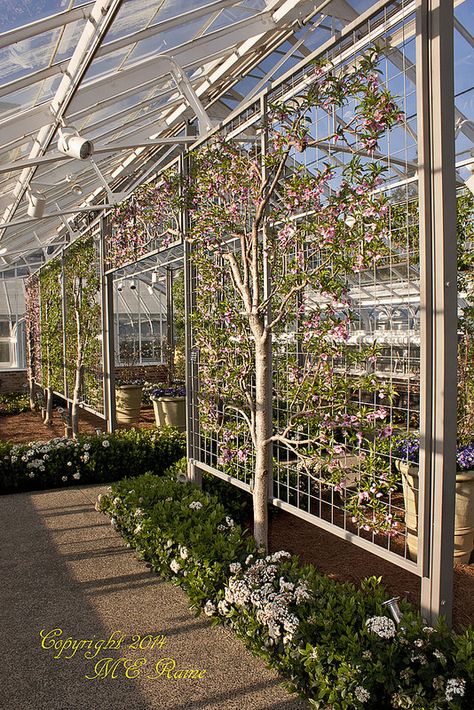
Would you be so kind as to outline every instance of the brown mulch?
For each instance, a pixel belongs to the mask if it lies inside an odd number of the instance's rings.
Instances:
[[[299,556],[302,563],[312,564],[323,573],[334,579],[356,583],[368,576],[381,576],[385,587],[390,595],[402,596],[418,606],[420,593],[420,579],[415,575],[385,560],[286,512],[279,511],[273,516],[270,528],[270,551],[284,549]],[[13,416],[0,417],[0,438],[17,443],[46,440],[64,435],[64,426],[55,410],[52,428],[46,428],[42,422],[39,413],[28,412]],[[453,617],[455,629],[460,630],[470,624],[474,626],[474,563],[469,565],[456,565],[454,569],[454,606]],[[94,434],[97,427],[104,431],[104,421],[90,413],[80,411],[80,432]],[[149,428],[155,427],[153,408],[142,408],[139,426]],[[474,554],[470,560],[474,562]]]
[[[418,607],[420,595],[420,578],[406,570],[286,512],[279,511],[272,519],[270,530],[270,548],[272,552],[283,549],[297,555],[303,564],[312,564],[321,572],[336,580],[358,583],[367,576],[382,576],[382,583],[390,595],[404,597]],[[474,626],[474,564],[457,564],[454,569],[454,594],[453,623],[455,628],[460,631],[470,624]]]
[[[21,443],[33,441],[47,441],[53,438],[65,436],[64,425],[56,409],[54,409],[52,426],[48,428],[44,425],[38,412],[25,412],[17,415],[0,417],[0,439]],[[81,410],[79,417],[79,429],[81,433],[95,433],[97,428],[105,432],[105,424],[104,420],[88,412]],[[155,421],[153,409],[142,407],[141,416],[138,426],[142,428],[155,428]],[[117,428],[124,429],[131,427],[127,425],[121,425]]]

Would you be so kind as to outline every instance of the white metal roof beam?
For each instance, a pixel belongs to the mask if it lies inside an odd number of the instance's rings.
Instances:
[[[218,0],[211,3],[157,23],[143,30],[117,39],[101,46],[95,56],[99,58],[133,45],[139,42],[180,25],[191,22],[216,10],[221,10],[236,4],[240,0]],[[10,82],[0,87],[0,97],[13,93],[38,82],[64,72],[68,65],[69,60],[66,59]]]
[[[41,34],[64,26],[70,23],[83,19],[87,19],[94,2],[92,1],[75,8],[46,17],[29,24],[8,31],[0,34],[0,49],[31,38]]]
[[[91,62],[101,42],[121,5],[122,0],[96,0],[77,46],[69,62],[67,72],[64,76],[49,107],[55,119],[48,125],[43,127],[37,135],[34,146],[30,153],[30,158],[36,158],[44,153],[53,137],[75,93],[80,82]],[[14,214],[28,186],[36,168],[24,168],[13,192],[13,201],[6,209],[3,216],[3,221],[9,221]],[[1,231],[0,238],[4,235]]]
[[[108,99],[112,103],[125,97],[127,92],[132,94],[144,89],[153,84],[163,71],[160,55],[145,59],[111,76],[102,77],[88,83],[80,88],[67,112],[72,113],[75,120],[77,114],[86,115],[91,111],[97,110],[105,106]],[[269,13],[263,13],[257,16],[247,19],[211,33],[197,40],[191,40],[173,49],[173,57],[184,70],[190,69],[214,58],[220,58],[250,37],[260,37],[264,32],[278,28]],[[4,144],[14,140],[19,136],[40,128],[50,121],[49,109],[48,105],[30,109],[18,115],[14,115],[0,122],[0,130]]]

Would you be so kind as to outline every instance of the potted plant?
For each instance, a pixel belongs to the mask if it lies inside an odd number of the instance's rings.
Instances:
[[[457,468],[455,494],[455,506],[454,561],[460,563],[469,563],[474,541],[474,440],[469,443],[458,446],[456,455],[457,463]],[[408,552],[412,560],[417,559],[418,534],[419,466],[419,439],[415,435],[402,441],[398,446],[396,452],[397,456],[396,467],[401,474],[405,508],[405,520]]]
[[[181,432],[186,430],[186,392],[184,387],[180,386],[174,387],[159,387],[151,391],[150,396],[154,408],[156,425],[157,427],[170,426],[178,428]]]
[[[116,387],[116,422],[122,424],[133,424],[139,422],[143,390],[143,386],[141,380],[136,380],[118,379]]]

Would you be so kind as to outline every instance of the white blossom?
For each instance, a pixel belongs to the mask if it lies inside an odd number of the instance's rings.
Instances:
[[[63,482],[67,482],[68,478],[67,480],[67,476],[62,476],[62,479],[61,479]]]
[[[362,686],[357,686],[355,689],[354,693],[356,698],[359,702],[363,703],[367,702],[370,698],[370,693]]]
[[[184,560],[186,560],[189,556],[189,554],[188,549],[184,546],[179,545],[179,551],[180,557]]]
[[[170,569],[176,574],[178,574],[181,568],[179,562],[175,559],[173,559],[170,564]]]
[[[106,439],[105,438],[102,442],[102,446],[105,448],[111,447],[110,446],[110,442]]]
[[[73,474],[73,478],[76,480],[78,480],[82,477],[81,476],[80,472],[77,472]]]
[[[368,631],[374,633],[382,638],[389,639],[394,637],[396,633],[396,629],[395,625],[393,621],[387,617],[383,616],[374,616],[367,619],[366,623],[366,627]]]
[[[453,700],[456,695],[463,697],[465,692],[466,682],[464,679],[457,678],[447,679],[445,695],[447,701],[450,702]]]
[[[220,600],[217,606],[218,610],[221,615],[225,615],[229,612],[230,608],[228,604],[225,600]]]
[[[442,663],[446,663],[446,657],[442,652],[437,649],[433,651],[433,656]]]
[[[214,615],[216,611],[216,607],[214,603],[210,600],[208,600],[205,605],[204,608],[204,613],[208,616],[212,616]]]
[[[194,510],[198,510],[202,508],[203,506],[203,504],[199,501],[193,501],[189,504],[189,508]]]
[[[230,563],[229,568],[230,572],[234,575],[241,571],[242,568],[240,562]]]

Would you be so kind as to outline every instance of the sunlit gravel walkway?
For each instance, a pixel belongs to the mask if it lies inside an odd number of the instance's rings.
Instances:
[[[105,517],[94,510],[94,502],[102,487],[88,487],[0,497],[0,509],[2,532],[0,603],[1,665],[1,707],[5,710],[107,710],[139,710],[151,708],[170,710],[213,708],[296,710],[307,706],[286,692],[273,672],[266,669],[263,661],[254,658],[227,629],[212,627],[206,618],[196,617],[189,611],[187,598],[180,589],[162,581],[148,570],[124,544]],[[194,669],[207,670],[200,678],[169,678],[166,670],[163,674],[163,658],[175,659],[175,670]],[[118,648],[93,648],[99,640],[108,641],[113,633],[113,641],[125,637]],[[162,646],[148,648],[153,638],[163,635],[167,638]],[[134,635],[140,636],[143,650],[130,648]],[[54,636],[57,648],[50,647]]]

